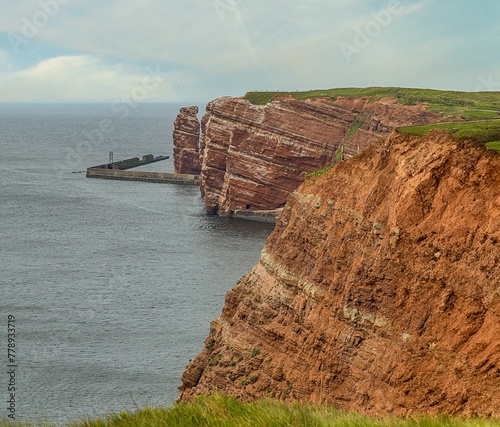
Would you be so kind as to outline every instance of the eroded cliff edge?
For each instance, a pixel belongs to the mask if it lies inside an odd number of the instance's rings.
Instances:
[[[406,105],[399,103],[396,97],[388,97],[372,102],[369,96],[326,98],[315,98],[300,100],[288,95],[281,95],[265,105],[255,105],[242,98],[221,97],[209,103],[201,124],[199,163],[193,170],[201,169],[201,188],[207,211],[229,216],[236,211],[272,210],[282,208],[290,194],[304,181],[306,173],[331,165],[340,151],[345,159],[362,151],[373,142],[388,134],[398,126],[426,124],[444,120],[442,116],[428,110],[424,104]],[[174,143],[178,152],[186,153],[183,158],[176,156],[176,170],[188,170],[189,159],[197,162],[191,139],[182,140],[183,135],[193,135],[192,127],[193,121],[189,121],[189,131],[185,133],[186,114],[182,109],[175,126]]]
[[[378,414],[441,413],[500,416],[500,157],[470,142],[458,142],[446,133],[432,132],[423,137],[395,133],[374,144],[360,155],[339,164],[320,177],[307,179],[291,196],[263,250],[260,262],[227,294],[222,316],[213,322],[204,350],[189,365],[182,376],[181,399],[217,391],[245,399],[271,396],[283,399],[329,403],[343,408]]]

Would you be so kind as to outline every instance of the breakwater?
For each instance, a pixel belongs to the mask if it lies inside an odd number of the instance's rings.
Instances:
[[[170,156],[162,156],[154,157],[152,154],[143,156],[141,160],[137,157],[120,161],[109,163],[87,168],[86,178],[95,178],[117,180],[162,183],[184,184],[191,185],[199,185],[200,180],[198,175],[183,174],[143,171],[132,171],[131,169],[168,159]]]
[[[94,178],[118,180],[131,181],[136,181],[158,183],[171,183],[176,184],[199,185],[199,176],[197,175],[180,174],[156,172],[135,171],[129,170],[110,169],[92,168],[87,168],[87,178]]]
[[[92,169],[112,169],[125,170],[134,168],[169,159],[169,156],[159,156],[155,157],[151,154],[143,156],[141,160],[137,157],[114,162],[112,160],[108,163],[92,167]],[[112,158],[112,152],[110,152],[110,158]]]

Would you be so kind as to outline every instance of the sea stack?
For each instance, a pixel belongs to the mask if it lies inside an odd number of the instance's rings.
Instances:
[[[174,171],[178,174],[189,174],[200,175],[200,170],[199,148],[200,130],[200,123],[197,117],[198,111],[198,106],[190,106],[186,107],[182,107],[174,123],[173,137],[174,149]]]

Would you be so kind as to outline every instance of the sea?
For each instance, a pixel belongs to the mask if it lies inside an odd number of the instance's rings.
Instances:
[[[86,167],[107,163],[111,151],[115,161],[147,154],[171,156],[169,160],[145,166],[144,170],[173,172],[172,132],[174,120],[182,104],[150,103],[131,105],[118,110],[109,104],[69,103],[0,103],[0,397],[0,420],[43,421],[59,424],[147,407],[170,406],[178,396],[183,369],[202,349],[212,320],[220,315],[226,292],[256,263],[274,225],[208,215],[205,211],[199,188],[195,186],[102,180],[85,178]]]

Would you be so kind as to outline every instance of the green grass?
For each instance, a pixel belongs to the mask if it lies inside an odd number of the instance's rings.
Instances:
[[[351,139],[354,135],[365,123],[366,122],[362,118],[358,116],[352,123],[348,132],[348,133],[344,139],[344,143]]]
[[[322,175],[328,171],[333,167],[335,163],[331,165],[329,165],[321,169],[306,173],[306,177],[318,177]]]
[[[297,92],[249,92],[243,97],[255,105],[264,105],[271,101],[278,95],[289,95],[298,100],[320,98],[327,98],[334,100],[340,96],[350,97],[355,96],[368,96],[372,102],[387,97],[396,97],[400,103],[407,105],[414,105],[418,103],[426,103],[430,109],[444,116],[459,116],[467,120],[489,119],[500,118],[500,92],[471,92],[445,91],[426,89],[400,88],[393,87],[371,87],[367,88],[343,88]]]
[[[487,148],[495,150],[500,150],[500,120],[491,120],[489,121],[463,122],[445,123],[422,126],[403,127],[403,128],[398,129],[403,132],[422,136],[429,131],[435,129],[439,129],[452,132],[458,140],[470,139],[486,145]]]
[[[179,427],[199,426],[214,427],[279,427],[286,426],[295,427],[435,427],[500,427],[500,420],[475,418],[462,420],[450,417],[415,417],[403,419],[394,417],[384,418],[372,418],[356,413],[337,410],[330,407],[294,404],[289,405],[270,400],[261,400],[254,403],[244,403],[232,398],[217,395],[209,397],[199,397],[188,403],[178,404],[170,408],[152,408],[144,409],[134,413],[124,412],[115,415],[111,415],[102,420],[88,420],[70,425],[74,427],[154,427],[158,426]],[[8,423],[0,422],[0,427],[7,427]]]
[[[325,98],[333,100],[340,96],[348,97],[361,96],[369,97],[372,103],[385,97],[396,97],[399,103],[406,105],[412,105],[425,102],[430,110],[434,111],[447,118],[456,117],[466,121],[415,127],[402,128],[401,131],[421,135],[432,129],[443,129],[454,133],[458,139],[472,139],[484,144],[490,149],[500,151],[500,92],[467,92],[389,87],[371,87],[367,88],[343,88],[297,92],[248,92],[244,98],[254,104],[263,105],[271,101],[278,95],[288,95],[300,100],[319,98]],[[358,120],[352,123],[347,139],[355,133],[363,123]],[[332,167],[329,166],[318,171],[311,172],[306,176],[319,176]]]
[[[500,151],[500,140],[498,141],[491,141],[487,143],[486,142],[486,147],[489,149],[493,150]]]
[[[251,352],[250,356],[253,358],[257,356],[261,353],[260,349],[254,348],[253,348]]]

